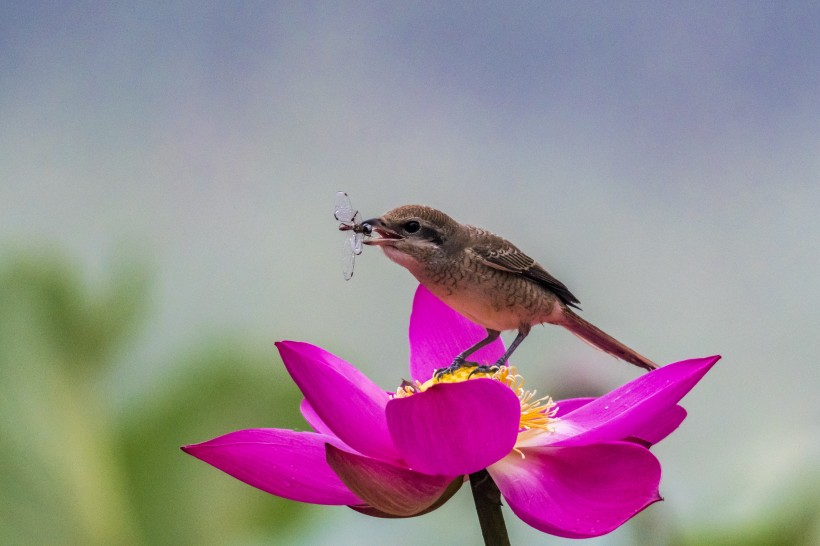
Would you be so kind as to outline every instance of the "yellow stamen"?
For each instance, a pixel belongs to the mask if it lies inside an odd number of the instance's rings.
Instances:
[[[492,371],[476,371],[476,366],[461,368],[453,372],[445,373],[438,377],[434,377],[423,383],[417,381],[413,383],[405,381],[397,390],[394,397],[403,398],[426,390],[435,384],[444,383],[456,383],[479,378],[488,378],[505,384],[518,396],[521,405],[520,434],[532,430],[551,431],[550,423],[556,420],[555,414],[557,410],[557,406],[549,396],[535,398],[536,390],[525,390],[523,377],[517,374],[517,369],[512,366],[504,366]]]

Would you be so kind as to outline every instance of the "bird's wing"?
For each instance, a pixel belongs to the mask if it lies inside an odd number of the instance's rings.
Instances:
[[[573,307],[580,309],[577,304],[581,302],[573,295],[565,285],[554,277],[539,264],[512,244],[497,236],[487,233],[493,239],[495,244],[475,244],[470,248],[479,261],[490,267],[522,276],[531,280],[555,293],[564,304]]]

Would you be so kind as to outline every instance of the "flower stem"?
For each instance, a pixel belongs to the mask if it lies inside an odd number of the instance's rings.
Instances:
[[[501,509],[502,505],[500,491],[487,471],[482,470],[470,475],[470,481],[477,513],[480,524],[485,546],[509,546],[510,543]]]

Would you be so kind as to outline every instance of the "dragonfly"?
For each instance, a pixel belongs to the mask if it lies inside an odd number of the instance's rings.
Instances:
[[[343,275],[346,280],[350,280],[353,274],[356,256],[362,254],[364,237],[371,235],[372,229],[370,225],[362,224],[360,212],[353,208],[347,192],[340,191],[336,193],[334,217],[340,224],[338,229],[349,233],[344,242],[342,252]]]

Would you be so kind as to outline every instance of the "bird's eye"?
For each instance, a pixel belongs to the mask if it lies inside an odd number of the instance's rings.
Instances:
[[[404,231],[408,233],[415,233],[419,231],[421,227],[420,222],[412,220],[405,223],[403,227]]]

